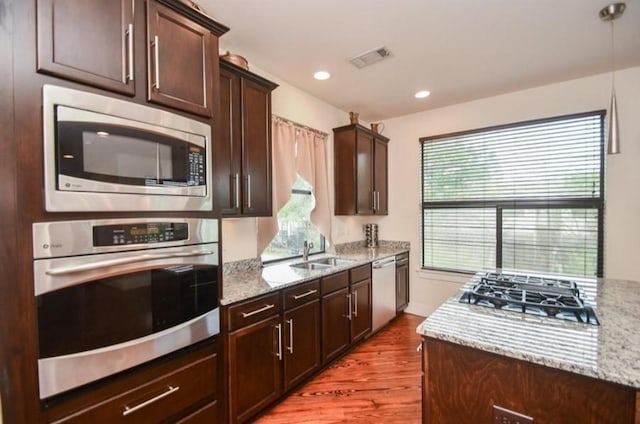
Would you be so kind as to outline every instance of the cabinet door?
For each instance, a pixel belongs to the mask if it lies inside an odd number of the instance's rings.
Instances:
[[[213,144],[213,192],[214,212],[226,215],[236,215],[240,213],[241,195],[241,153],[242,137],[240,77],[224,69],[220,69],[220,113],[216,121],[218,125],[214,129],[217,138]]]
[[[409,298],[409,269],[408,262],[401,263],[399,261],[396,267],[396,309],[398,312],[403,310],[408,306]]]
[[[374,183],[374,141],[373,136],[362,131],[357,131],[356,150],[356,171],[357,175],[356,188],[356,201],[358,214],[374,214],[374,205],[373,193]]]
[[[322,297],[322,349],[323,363],[329,362],[350,345],[350,321],[348,317],[348,302],[349,288],[344,288]]]
[[[148,1],[147,30],[148,100],[156,103],[208,117],[212,116],[211,65],[211,35],[208,30],[166,7],[153,1]]]
[[[375,205],[375,214],[388,215],[388,174],[387,170],[388,158],[388,143],[382,140],[375,139],[374,162],[374,177]]]
[[[38,71],[123,94],[133,95],[135,88],[133,78],[133,0],[37,0],[37,45]]]
[[[244,422],[277,398],[282,392],[282,363],[278,356],[281,345],[279,337],[280,316],[276,315],[272,317],[240,329],[229,335],[229,394],[230,418],[232,422]]]
[[[285,363],[284,374],[285,390],[288,390],[318,369],[321,363],[320,326],[320,299],[316,300],[286,312],[284,316],[283,330]]]
[[[253,216],[271,216],[271,210],[271,110],[271,90],[251,81],[242,78],[242,121],[243,143],[242,147],[243,163],[243,214]]]
[[[352,302],[351,339],[352,343],[357,342],[371,332],[372,324],[372,315],[371,290],[372,282],[370,278],[352,285],[351,288]]]

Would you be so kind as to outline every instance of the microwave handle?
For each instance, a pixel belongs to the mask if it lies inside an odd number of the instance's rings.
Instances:
[[[47,275],[56,276],[88,271],[114,266],[160,259],[197,256],[204,256],[213,254],[215,252],[208,250],[195,250],[197,251],[185,252],[180,252],[153,254],[144,254],[132,257],[100,261],[87,264],[78,265],[49,269],[46,273]]]

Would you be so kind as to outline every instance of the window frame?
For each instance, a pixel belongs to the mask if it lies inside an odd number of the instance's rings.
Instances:
[[[597,220],[597,252],[596,277],[603,277],[604,269],[604,217],[605,195],[605,164],[604,141],[604,121],[606,114],[605,109],[587,112],[558,116],[487,127],[483,128],[424,137],[419,138],[420,145],[421,207],[421,269],[469,274],[475,273],[464,270],[425,266],[425,223],[424,214],[426,210],[434,209],[475,208],[495,209],[496,217],[496,239],[495,243],[496,253],[496,268],[502,268],[503,253],[502,249],[503,235],[502,214],[504,210],[519,209],[595,209],[598,215]],[[427,202],[424,197],[425,189],[424,169],[425,165],[424,149],[426,143],[436,140],[505,129],[516,128],[523,126],[540,124],[591,116],[600,116],[600,168],[599,173],[600,193],[599,197],[585,198],[544,199],[540,198],[515,198],[507,200],[472,200]]]

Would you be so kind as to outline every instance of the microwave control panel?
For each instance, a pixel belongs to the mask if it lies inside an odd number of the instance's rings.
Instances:
[[[93,244],[95,247],[137,244],[147,244],[186,240],[188,239],[188,223],[154,222],[148,223],[94,226],[93,229]]]

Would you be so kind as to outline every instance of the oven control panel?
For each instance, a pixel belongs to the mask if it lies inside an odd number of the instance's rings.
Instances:
[[[97,247],[136,244],[145,244],[160,243],[184,240],[188,240],[188,224],[181,222],[148,222],[142,223],[93,226],[93,246]]]

